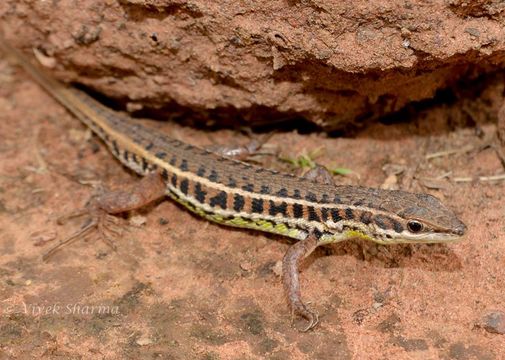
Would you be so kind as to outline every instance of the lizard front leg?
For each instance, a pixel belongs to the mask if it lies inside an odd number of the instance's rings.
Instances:
[[[296,314],[300,315],[308,320],[309,322],[306,328],[301,331],[305,332],[315,327],[318,323],[318,314],[314,311],[308,308],[302,301],[301,296],[299,277],[299,267],[303,259],[309,256],[319,244],[320,233],[316,230],[310,233],[305,239],[294,244],[290,247],[284,256],[282,264],[283,282],[284,290],[290,306],[293,315]]]
[[[301,295],[299,279],[299,267],[302,261],[312,253],[319,244],[319,240],[321,233],[314,229],[305,239],[294,244],[290,247],[284,256],[283,261],[283,282],[284,288],[292,313],[300,315],[309,321],[308,325],[303,331],[307,331],[315,327],[318,323],[318,314],[306,306],[301,299]],[[317,165],[302,176],[316,183],[334,185],[333,178],[330,172],[323,166]]]

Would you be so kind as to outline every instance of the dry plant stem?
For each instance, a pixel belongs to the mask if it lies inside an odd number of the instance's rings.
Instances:
[[[472,150],[474,146],[467,146],[460,149],[453,149],[427,154],[425,157],[425,159],[429,160],[434,158],[447,156],[462,153],[468,152]]]
[[[505,174],[499,174],[501,175],[484,176],[480,176],[476,178],[470,177],[457,177],[453,178],[453,181],[458,182],[466,182],[479,181],[483,182],[492,181],[501,181],[505,180]]]

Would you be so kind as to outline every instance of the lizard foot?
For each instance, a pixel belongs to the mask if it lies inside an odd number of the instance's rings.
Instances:
[[[91,199],[84,208],[61,217],[56,222],[61,225],[65,224],[68,220],[79,217],[86,216],[86,218],[79,230],[78,230],[47,251],[43,256],[43,260],[46,261],[55,253],[63,247],[80,239],[84,239],[96,232],[99,238],[107,244],[114,252],[117,248],[115,244],[114,239],[121,236],[122,232],[118,218],[109,214],[104,210],[99,207],[96,200]]]
[[[149,174],[128,190],[111,191],[107,192],[102,190],[99,195],[93,196],[84,208],[61,218],[57,222],[61,224],[72,218],[78,217],[86,215],[87,218],[79,230],[49,250],[43,257],[45,261],[63,246],[76,240],[87,236],[96,230],[101,239],[114,250],[116,249],[113,238],[121,236],[121,230],[119,224],[119,219],[111,215],[122,213],[139,208],[165,195],[166,188],[165,184],[159,173],[154,172]]]
[[[308,322],[307,326],[298,330],[302,332],[306,332],[312,329],[318,325],[319,321],[319,317],[318,313],[312,310],[308,307],[302,302],[296,304],[292,303],[290,304],[292,308],[291,315],[291,322],[293,327],[294,325],[296,314],[306,319]]]

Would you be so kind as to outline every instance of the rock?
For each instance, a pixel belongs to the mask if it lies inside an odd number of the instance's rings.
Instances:
[[[488,313],[483,317],[482,325],[485,330],[491,333],[505,334],[505,313],[501,311],[492,311]]]
[[[11,44],[27,51],[36,47],[56,61],[55,76],[66,81],[81,83],[108,97],[136,104],[142,108],[156,110],[160,117],[173,112],[175,105],[193,112],[195,119],[208,120],[209,116],[218,121],[242,121],[266,123],[292,116],[302,116],[326,129],[338,129],[352,123],[372,120],[401,109],[411,102],[432,98],[439,89],[450,87],[469,74],[482,75],[504,67],[505,39],[502,34],[505,12],[501,2],[456,0],[424,2],[385,1],[317,1],[291,1],[217,2],[213,0],[174,1],[142,0],[103,1],[90,0],[77,7],[73,2],[36,1],[23,4],[15,0],[5,0],[0,3],[0,27]]]

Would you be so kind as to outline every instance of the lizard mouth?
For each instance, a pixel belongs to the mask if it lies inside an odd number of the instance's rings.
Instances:
[[[411,243],[446,243],[455,242],[463,239],[463,233],[448,233],[440,233],[420,234],[419,236],[415,235],[412,235],[405,241]]]
[[[398,234],[390,234],[388,233],[383,236],[378,236],[372,239],[375,242],[386,245],[393,244],[404,244],[408,243],[413,244],[445,243],[450,243],[459,241],[464,238],[464,232],[458,231],[459,232],[443,233],[439,233],[435,232],[431,233],[415,234],[408,233]]]

